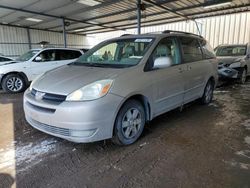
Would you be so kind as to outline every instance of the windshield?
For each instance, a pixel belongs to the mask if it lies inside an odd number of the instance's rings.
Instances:
[[[39,50],[31,50],[27,52],[22,55],[15,60],[19,61],[27,61],[39,52]]]
[[[222,47],[218,47],[216,50],[216,55],[219,56],[244,56],[246,53],[246,46],[226,46]]]
[[[153,38],[132,38],[128,39],[121,39],[114,41],[109,41],[96,46],[87,52],[79,58],[76,62],[72,63],[74,65],[92,66],[103,67],[121,68],[133,66],[138,64],[145,54],[149,47],[152,43],[153,42]]]

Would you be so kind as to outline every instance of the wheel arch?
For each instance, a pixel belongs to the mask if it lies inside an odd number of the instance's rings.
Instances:
[[[248,66],[246,64],[244,67],[246,71],[247,73],[248,71]]]
[[[147,97],[141,94],[134,94],[126,98],[124,99],[126,100],[123,100],[115,116],[115,120],[113,126],[113,131],[112,136],[114,133],[115,123],[117,116],[121,109],[127,101],[132,100],[132,99],[137,101],[141,103],[142,104],[145,111],[146,117],[146,122],[149,122],[150,121],[152,117],[151,112],[152,112],[151,110],[151,106],[149,101]]]
[[[216,81],[214,77],[215,76],[210,76],[208,80],[207,79],[207,84],[210,80],[212,82],[214,87],[216,87]]]
[[[25,84],[27,85],[29,83],[28,78],[24,72],[12,71],[13,72],[9,72],[5,74],[4,75],[1,79],[0,82],[1,85],[3,80],[7,75],[13,74],[16,74],[20,76],[25,80]]]

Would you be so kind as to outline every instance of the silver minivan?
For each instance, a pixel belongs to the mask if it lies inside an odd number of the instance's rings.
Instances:
[[[218,76],[217,73],[217,60],[212,49],[204,38],[188,33],[173,31],[164,31],[163,33],[157,34],[129,35],[119,37],[103,42],[91,49],[74,62],[48,72],[36,78],[24,95],[24,106],[25,116],[30,125],[39,130],[44,132],[70,141],[83,143],[90,142],[112,138],[115,143],[122,145],[128,145],[134,143],[140,136],[144,128],[145,123],[166,112],[198,99],[204,104],[210,103],[213,96],[213,91],[217,83]]]

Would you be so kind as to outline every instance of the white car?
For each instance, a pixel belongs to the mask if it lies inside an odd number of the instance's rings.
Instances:
[[[7,57],[5,56],[0,54],[0,65],[2,65],[8,63],[12,61],[13,61],[15,60],[9,57]]]
[[[44,48],[42,49],[33,49],[22,55],[14,61],[9,61],[0,64],[0,84],[2,88],[6,92],[13,93],[17,93],[23,91],[35,77],[47,71],[51,70],[60,66],[68,64],[74,61],[84,53],[81,50],[64,48]]]

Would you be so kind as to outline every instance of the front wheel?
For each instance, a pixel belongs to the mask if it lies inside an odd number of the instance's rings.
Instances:
[[[240,84],[245,84],[247,76],[247,72],[245,68],[244,68],[241,73],[241,75],[239,81]]]
[[[26,84],[24,79],[20,75],[14,74],[10,74],[3,78],[2,85],[2,87],[5,92],[12,93],[17,93],[21,92],[26,88]]]
[[[145,122],[145,112],[143,107],[141,103],[135,100],[129,100],[123,105],[118,114],[115,122],[114,129],[114,135],[112,140],[115,144],[122,145],[129,145],[135,142],[140,136],[144,128]]]
[[[205,88],[204,91],[203,95],[201,99],[201,103],[204,104],[209,104],[212,100],[213,98],[214,84],[210,79],[207,83]]]

